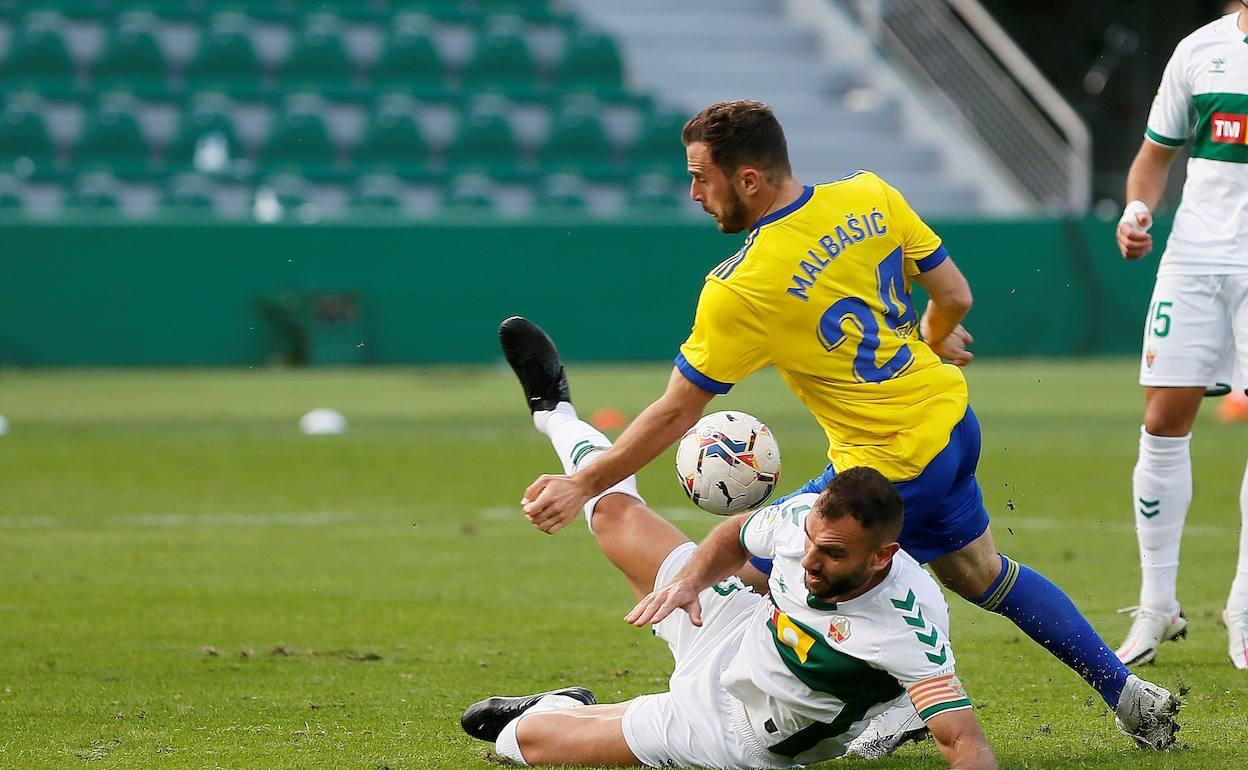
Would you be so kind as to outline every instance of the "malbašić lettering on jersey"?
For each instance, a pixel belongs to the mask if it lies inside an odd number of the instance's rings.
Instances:
[[[698,304],[693,330],[675,361],[685,377],[712,393],[722,393],[753,372],[773,364],[828,434],[830,462],[837,468],[871,466],[895,482],[914,479],[948,442],[951,430],[967,413],[967,384],[957,367],[943,362],[917,335],[918,319],[908,291],[912,277],[938,266],[948,256],[940,240],[894,189],[873,173],[860,172],[835,183],[808,186],[798,200],[758,222],[741,250],[709,273]],[[828,270],[831,264],[848,260],[861,269]]]

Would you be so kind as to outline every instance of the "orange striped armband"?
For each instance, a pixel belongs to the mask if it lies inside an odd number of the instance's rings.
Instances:
[[[907,691],[918,714],[925,722],[936,715],[948,711],[972,708],[972,703],[955,674],[950,673],[920,681],[909,686]]]

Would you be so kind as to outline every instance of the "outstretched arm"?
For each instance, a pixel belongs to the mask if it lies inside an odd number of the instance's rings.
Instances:
[[[926,722],[942,754],[948,762],[951,770],[997,770],[998,766],[995,756],[985,737],[972,709],[964,709],[937,714]]]
[[[688,613],[693,626],[702,626],[700,602],[697,595],[702,591],[727,577],[740,567],[748,555],[741,543],[741,530],[749,514],[739,514],[716,527],[696,549],[689,560],[668,585],[654,591],[640,601],[624,620],[638,627],[651,623],[658,623],[677,609],[683,609]]]
[[[572,520],[590,498],[639,470],[665,450],[694,424],[713,395],[694,384],[674,368],[665,393],[641,413],[621,435],[612,447],[587,468],[572,475],[542,475],[525,492],[524,512],[532,524],[547,533],[556,532]]]

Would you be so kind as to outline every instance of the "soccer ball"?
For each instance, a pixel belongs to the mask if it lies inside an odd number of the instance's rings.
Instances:
[[[676,471],[682,487],[691,500],[706,511],[719,515],[728,515],[758,507],[773,493],[780,476],[781,461],[778,445],[767,426],[751,415],[735,411],[721,411],[704,416],[683,436],[677,448]]]

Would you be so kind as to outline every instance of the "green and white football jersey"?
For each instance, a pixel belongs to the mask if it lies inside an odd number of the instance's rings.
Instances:
[[[741,528],[742,545],[753,555],[774,560],[770,580],[771,602],[760,604],[758,617],[749,625],[739,652],[721,677],[721,685],[743,704],[752,729],[770,751],[805,765],[840,755],[866,722],[907,691],[924,720],[946,711],[972,707],[954,674],[954,657],[948,634],[948,608],[936,583],[914,559],[900,551],[894,558],[886,579],[866,593],[848,601],[825,605],[809,594],[804,584],[805,521],[818,495],[806,493],[754,513]]]
[[[1158,274],[1215,274],[1248,273],[1248,38],[1238,27],[1238,11],[1200,28],[1179,43],[1167,65],[1147,123],[1146,138],[1166,147],[1181,147],[1190,140],[1190,156],[1182,198]]]

